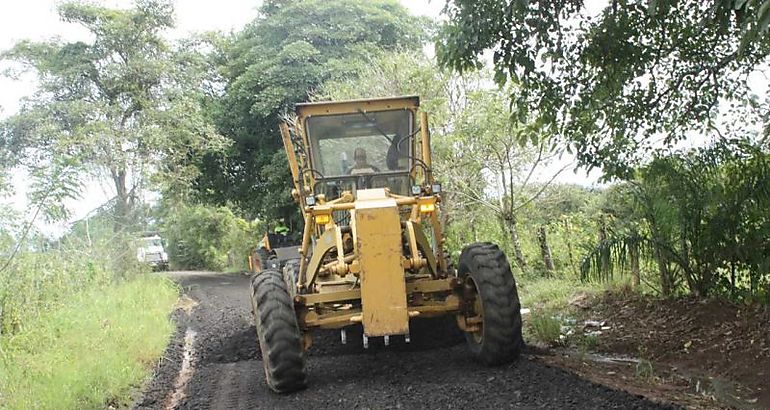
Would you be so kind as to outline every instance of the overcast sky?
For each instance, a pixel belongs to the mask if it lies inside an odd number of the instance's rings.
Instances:
[[[13,46],[17,41],[27,39],[39,41],[57,37],[70,41],[87,39],[87,32],[78,26],[61,22],[56,13],[56,6],[61,1],[47,0],[0,0],[0,50],[5,50]],[[191,33],[214,30],[230,31],[239,29],[256,17],[256,10],[261,2],[256,0],[233,0],[205,1],[175,0],[177,26],[169,35],[173,38],[181,38]],[[27,76],[17,80],[0,77],[0,119],[12,114],[18,110],[20,99],[34,92],[35,82],[33,77]],[[82,199],[69,204],[74,212],[74,221],[81,218],[113,196],[114,192],[109,184],[91,184],[84,194]],[[438,18],[446,0],[398,0],[414,14]],[[26,209],[26,178],[21,173],[15,173],[13,180],[16,192],[12,197],[4,200],[0,197],[0,202],[9,203],[22,212]],[[595,180],[598,174],[587,180],[583,173],[575,174],[568,170],[558,179],[563,182],[584,183]],[[129,0],[105,0],[98,3],[113,7],[128,7],[133,3]],[[55,226],[39,224],[46,233],[57,234],[66,230],[66,223]],[[0,70],[6,67],[0,66]]]

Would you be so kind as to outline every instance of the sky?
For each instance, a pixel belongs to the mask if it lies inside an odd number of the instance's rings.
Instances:
[[[47,0],[26,0],[22,1],[0,0],[0,50],[7,50],[20,40],[44,41],[55,36],[67,41],[88,40],[88,33],[80,27],[60,21],[55,8],[61,1]],[[175,0],[177,27],[167,35],[172,38],[183,38],[192,33],[215,30],[226,31],[236,31],[255,18],[260,0],[233,0],[203,1]],[[15,80],[0,76],[0,120],[18,111],[20,99],[35,92],[34,76],[26,75]],[[114,192],[110,185],[98,182],[89,185],[82,198],[67,204],[73,212],[72,221],[80,219],[112,197]],[[398,0],[412,13],[439,19],[445,0]],[[20,212],[29,214],[26,198],[26,175],[16,172],[12,179],[16,194],[2,202],[9,203]],[[572,173],[571,168],[559,175],[558,182],[590,184],[595,182],[599,175],[596,171],[588,178],[584,172]],[[53,225],[36,222],[43,232],[53,235],[66,231],[67,223]],[[130,7],[131,0],[104,0],[97,3],[112,7]],[[572,159],[564,159],[543,174],[553,173]],[[0,64],[0,71],[8,67]]]

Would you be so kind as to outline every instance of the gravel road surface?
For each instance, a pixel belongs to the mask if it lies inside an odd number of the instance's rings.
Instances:
[[[360,329],[349,328],[347,345],[341,345],[338,331],[317,331],[308,359],[309,389],[290,395],[275,395],[266,386],[249,303],[249,279],[246,275],[191,272],[169,273],[191,300],[186,305],[190,313],[180,310],[175,313],[178,328],[154,377],[135,406],[139,409],[472,409],[662,409],[675,407],[653,403],[642,398],[586,381],[557,368],[549,367],[533,359],[526,353],[514,364],[491,369],[475,362],[467,351],[462,337],[449,319],[412,321],[412,342],[406,345],[402,338],[393,337],[390,346],[383,346],[381,339],[371,339],[369,350],[362,349]]]

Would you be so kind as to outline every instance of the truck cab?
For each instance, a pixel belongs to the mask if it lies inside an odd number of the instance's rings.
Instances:
[[[140,238],[137,248],[137,259],[139,262],[149,264],[153,269],[164,270],[168,268],[168,255],[164,248],[162,238],[158,235],[153,235]]]

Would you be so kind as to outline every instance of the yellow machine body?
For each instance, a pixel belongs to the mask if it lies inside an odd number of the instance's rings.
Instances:
[[[294,185],[292,195],[300,207],[305,223],[298,261],[293,272],[285,272],[292,285],[298,323],[306,337],[306,346],[310,345],[310,331],[315,328],[340,328],[352,325],[362,325],[365,336],[408,335],[410,318],[458,313],[463,286],[450,270],[443,248],[444,239],[440,219],[440,186],[433,180],[431,169],[430,139],[426,114],[419,109],[419,98],[410,96],[391,98],[298,104],[296,114],[280,126]],[[368,151],[370,155],[366,173],[345,171],[356,167],[360,150]]]

